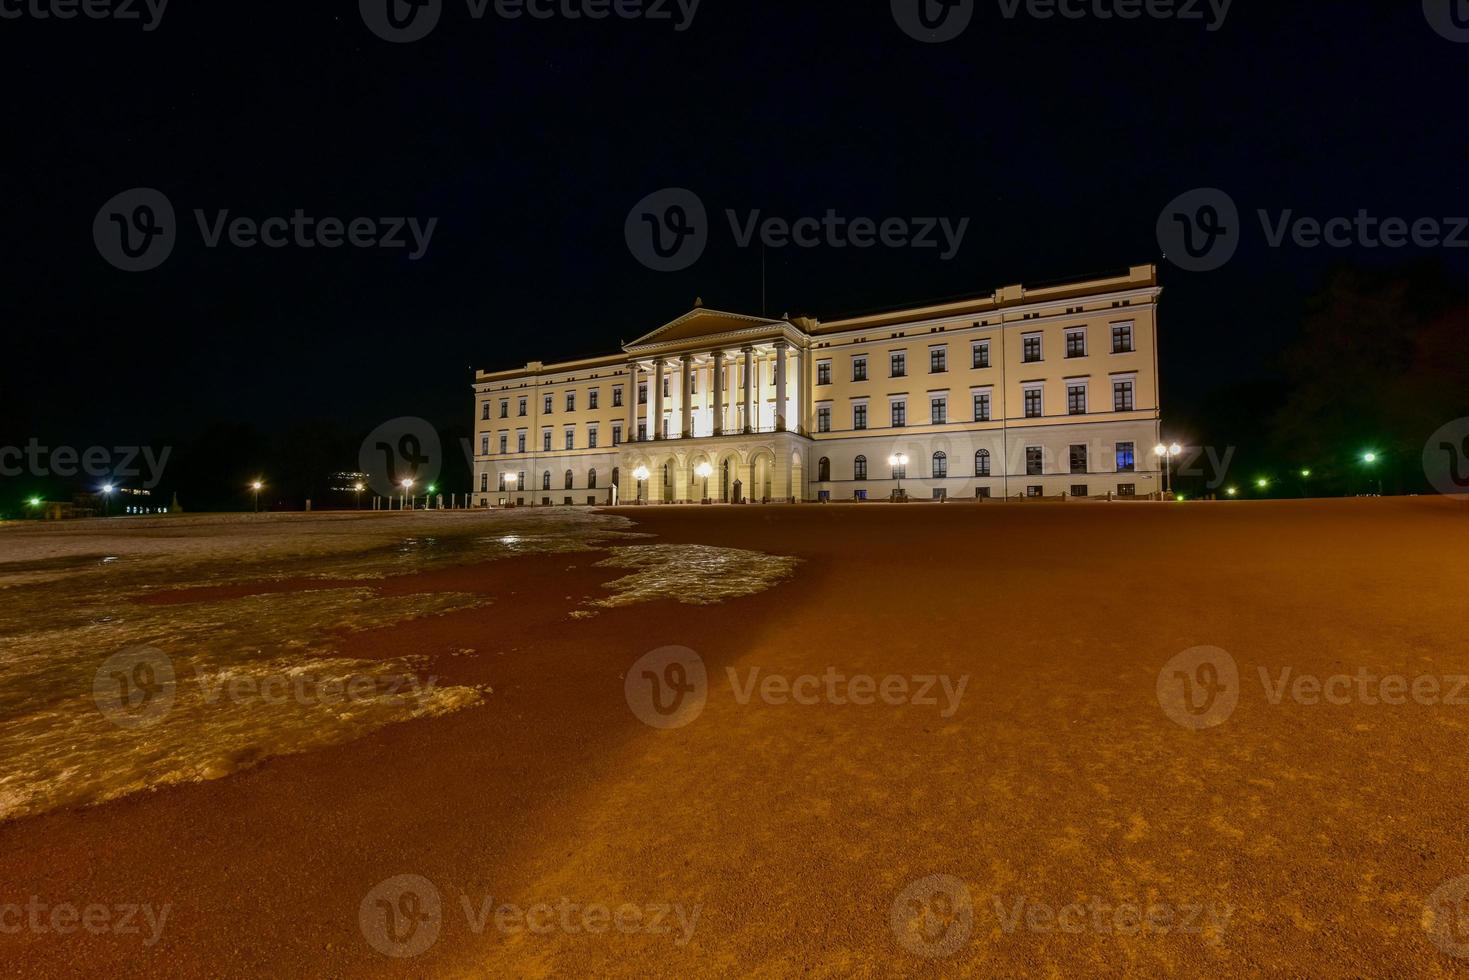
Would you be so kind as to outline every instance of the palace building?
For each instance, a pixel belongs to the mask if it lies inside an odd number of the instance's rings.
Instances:
[[[1117,276],[1035,287],[1005,286],[983,297],[826,321],[808,317],[767,318],[696,307],[608,356],[476,374],[474,484],[476,506],[889,499],[898,491],[910,498],[1131,497],[1159,494],[1161,461],[1153,452],[1160,439],[1156,322],[1159,287],[1154,266],[1144,264]]]

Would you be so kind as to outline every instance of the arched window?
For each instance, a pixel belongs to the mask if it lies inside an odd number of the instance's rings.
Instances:
[[[573,471],[569,469],[564,472],[564,489],[568,490],[573,489]]]
[[[944,478],[948,476],[947,458],[944,452],[940,451],[934,453],[932,457],[932,476],[935,478]]]
[[[543,490],[551,490],[551,475],[548,469],[543,474],[542,486]]]
[[[830,460],[826,457],[821,457],[818,463],[818,482],[827,482],[831,480],[830,471]]]
[[[990,462],[990,451],[982,449],[976,452],[975,459],[975,476],[980,477],[987,477],[991,475]]]
[[[854,460],[854,479],[861,480],[867,479],[868,470],[867,467],[867,458],[863,455],[858,455]]]
[[[615,487],[620,486],[620,467],[614,467],[611,474],[611,485]]]
[[[663,484],[666,488],[672,486],[670,469],[669,465],[665,463],[662,468]]]
[[[597,472],[595,468],[589,469],[588,478],[588,489],[596,489],[597,485]]]

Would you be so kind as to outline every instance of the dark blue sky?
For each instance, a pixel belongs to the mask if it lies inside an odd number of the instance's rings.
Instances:
[[[1160,259],[1154,224],[1167,201],[1196,186],[1226,189],[1245,216],[1244,239],[1232,263],[1209,274],[1166,269],[1162,326],[1165,403],[1183,412],[1214,390],[1266,375],[1329,264],[1411,262],[1425,250],[1268,248],[1254,211],[1445,218],[1469,212],[1463,94],[1469,85],[1469,48],[1435,34],[1418,2],[1237,0],[1220,30],[1177,20],[1006,20],[997,1],[979,2],[967,32],[946,44],[919,44],[899,30],[888,4],[703,0],[687,31],[665,21],[471,20],[463,0],[450,0],[434,33],[413,44],[389,45],[368,31],[354,2],[170,5],[155,31],[119,21],[0,19],[6,150],[0,157],[0,308],[6,335],[0,385],[25,434],[83,445],[183,437],[214,420],[245,420],[269,431],[299,416],[323,416],[362,431],[399,414],[468,423],[468,369],[608,351],[686,310],[697,295],[716,308],[760,311],[760,252],[733,243],[722,213],[970,219],[963,247],[949,262],[932,250],[789,248],[768,252],[768,312],[831,314],[1099,272]],[[427,255],[413,263],[399,250],[205,249],[193,224],[193,208],[263,218],[303,209],[314,216],[439,218]],[[668,185],[695,190],[716,221],[709,249],[690,270],[658,274],[639,265],[624,242],[624,220],[639,198]],[[92,219],[111,196],[138,185],[163,190],[179,213],[180,242],[160,269],[128,275],[104,263],[92,240]],[[1469,249],[1437,251],[1457,275],[1469,273]]]

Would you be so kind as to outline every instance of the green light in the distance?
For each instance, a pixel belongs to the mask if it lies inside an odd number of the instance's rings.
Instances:
[[[1262,489],[1267,488],[1269,484],[1269,480],[1265,478],[1261,478],[1256,481],[1257,487]]]
[[[1300,475],[1304,478],[1308,478],[1312,475],[1312,471],[1309,469],[1302,469]]]
[[[1238,492],[1237,488],[1233,487],[1229,487],[1226,491],[1228,496],[1236,496]]]
[[[41,506],[42,502],[41,498],[37,497],[33,497],[28,500],[29,505],[33,507],[37,507]]]
[[[1377,460],[1377,453],[1369,451],[1362,456],[1363,461],[1369,464],[1374,464]]]

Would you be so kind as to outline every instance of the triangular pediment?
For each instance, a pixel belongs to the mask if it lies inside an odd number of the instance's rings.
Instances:
[[[778,327],[784,321],[701,308],[696,308],[625,346],[630,349],[646,346],[695,340],[702,337],[723,335],[736,332]]]

